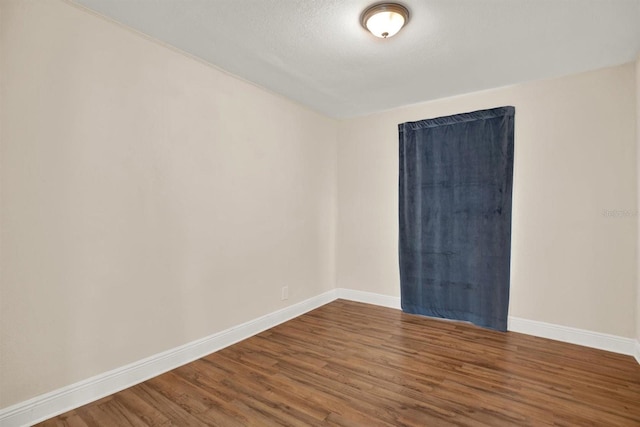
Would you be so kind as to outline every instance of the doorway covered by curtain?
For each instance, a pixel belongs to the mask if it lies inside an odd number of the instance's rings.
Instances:
[[[399,124],[399,253],[402,308],[405,312],[450,319],[468,321],[480,326],[506,332],[509,300],[512,194],[514,147],[514,124],[515,108],[509,106],[443,117]]]

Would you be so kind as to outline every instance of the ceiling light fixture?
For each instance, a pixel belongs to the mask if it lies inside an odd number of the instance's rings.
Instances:
[[[362,26],[372,33],[375,36],[381,38],[387,38],[392,36],[399,32],[408,21],[409,17],[409,10],[401,4],[393,3],[380,3],[371,6],[362,13],[361,20]]]

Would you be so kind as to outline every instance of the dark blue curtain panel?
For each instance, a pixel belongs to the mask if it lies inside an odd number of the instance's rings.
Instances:
[[[508,106],[486,110],[399,124],[399,254],[402,308],[405,312],[435,317],[472,322],[476,325],[506,332],[508,312],[510,279],[511,228],[514,145],[514,107]]]

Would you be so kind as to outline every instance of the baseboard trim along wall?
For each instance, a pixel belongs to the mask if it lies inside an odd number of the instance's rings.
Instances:
[[[117,392],[217,351],[335,300],[338,294],[335,289],[309,299],[209,336],[133,363],[25,401],[4,409],[0,411],[0,427],[29,426]]]
[[[622,354],[635,356],[640,364],[640,343],[632,338],[627,338],[564,326],[510,316],[508,320],[508,330],[514,332],[590,347]],[[401,309],[400,297],[395,297],[373,293],[341,288],[337,288],[337,294],[338,298],[378,305],[397,309]]]
[[[401,309],[401,302],[400,297],[391,296],[368,292],[343,288],[336,288],[337,298],[353,301],[366,303],[396,309]]]
[[[584,346],[613,352],[633,356],[636,341],[631,338],[627,338],[565,326],[558,325],[514,317],[510,316],[508,320],[508,330],[525,334]]]
[[[400,297],[342,288],[337,288],[293,305],[201,339],[68,386],[0,410],[0,427],[28,426],[60,414],[132,386],[207,355],[317,308],[339,298],[397,309],[401,308]],[[510,317],[508,324],[509,331],[517,332],[634,356],[640,364],[640,342],[631,338],[627,338],[514,317]]]

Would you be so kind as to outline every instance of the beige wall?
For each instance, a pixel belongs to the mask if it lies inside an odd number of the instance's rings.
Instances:
[[[637,172],[640,170],[640,55],[636,62],[636,132],[637,166],[636,170],[637,176],[638,203],[637,212],[639,224],[640,224],[640,173]],[[636,345],[636,357],[640,363],[640,235],[638,233],[637,245],[636,247],[638,252],[637,271],[637,293],[636,297],[637,301],[636,312],[636,337],[638,341]],[[640,233],[640,226],[638,232]]]
[[[230,76],[68,4],[57,1],[2,1],[0,11],[1,168],[1,205],[0,408],[175,347],[334,288],[335,161],[336,122]],[[280,302],[281,286],[289,285],[289,301]]]
[[[632,64],[546,81],[536,82],[449,98],[342,122],[338,136],[338,211],[337,286],[395,296],[399,295],[397,191],[398,173],[398,144],[397,127],[399,123],[505,105],[516,106],[510,315],[523,318],[627,337],[635,336],[636,219],[635,124],[635,68]],[[629,210],[628,216],[613,218],[603,216],[603,210]]]

